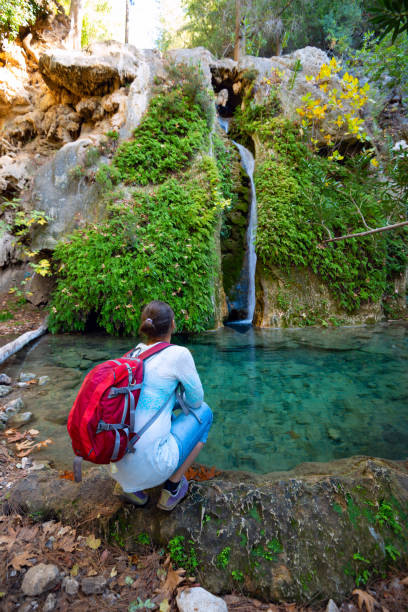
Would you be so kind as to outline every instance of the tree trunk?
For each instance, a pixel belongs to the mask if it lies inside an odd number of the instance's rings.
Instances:
[[[245,54],[245,38],[244,19],[241,15],[241,0],[236,0],[235,32],[234,53],[233,57],[235,61],[239,61],[240,57]]]
[[[81,38],[83,19],[83,0],[71,0],[70,11],[69,18],[70,16],[70,30],[69,39],[71,48],[75,50],[81,50]]]
[[[45,334],[48,328],[48,323],[47,318],[40,327],[32,331],[27,332],[23,334],[13,341],[7,344],[0,348],[0,364],[2,363],[11,356],[20,350],[30,342],[34,340],[44,334]]]
[[[130,0],[126,0],[126,6],[125,25],[125,44],[128,44],[129,42],[129,24],[130,4]]]

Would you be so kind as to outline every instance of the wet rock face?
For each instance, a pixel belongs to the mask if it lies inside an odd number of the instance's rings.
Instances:
[[[352,325],[366,323],[372,324],[381,320],[383,316],[381,303],[367,304],[361,307],[357,313],[351,314],[340,308],[325,284],[310,270],[306,268],[294,268],[287,270],[283,270],[276,267],[267,268],[258,261],[257,266],[256,291],[256,304],[254,318],[254,324],[259,327],[265,328],[284,327],[300,327],[312,324],[321,324],[328,321]]]
[[[104,43],[96,43],[90,46],[84,51],[75,51],[58,50],[45,53],[40,57],[39,68],[44,79],[51,89],[57,89],[64,88],[80,98],[86,96],[104,95],[131,81],[136,77],[139,60],[137,49],[130,45],[124,45],[112,41]]]
[[[362,570],[378,570],[386,566],[390,546],[399,551],[401,561],[408,561],[408,467],[405,463],[362,457],[355,457],[325,464],[313,463],[300,465],[292,471],[262,475],[225,471],[215,480],[202,483],[191,482],[188,497],[169,514],[155,508],[159,490],[153,491],[152,501],[143,509],[122,505],[114,491],[113,481],[103,469],[92,469],[81,485],[59,479],[51,473],[30,475],[16,483],[6,503],[26,511],[42,513],[44,517],[55,515],[69,521],[81,516],[82,521],[100,511],[104,530],[109,520],[111,530],[121,534],[128,548],[133,550],[139,534],[146,531],[156,544],[166,547],[171,539],[177,536],[184,549],[185,559],[197,558],[198,566],[195,572],[201,584],[214,594],[230,591],[238,582],[248,594],[267,599],[305,602],[314,599],[339,599],[351,591]]]

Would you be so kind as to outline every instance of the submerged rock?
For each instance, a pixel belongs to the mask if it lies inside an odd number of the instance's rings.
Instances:
[[[20,382],[27,382],[36,378],[36,377],[35,373],[25,372],[21,372],[19,379]]]
[[[19,397],[9,402],[5,405],[5,411],[9,417],[15,414],[24,408],[24,403],[22,398],[20,397]]]
[[[12,391],[12,389],[7,385],[0,385],[0,397],[4,397],[11,393]]]
[[[293,600],[305,602],[316,596],[339,600],[353,589],[356,574],[362,569],[370,569],[369,565],[355,558],[356,553],[368,560],[374,569],[385,567],[387,559],[384,543],[395,546],[400,553],[402,562],[408,560],[408,531],[406,526],[408,501],[408,466],[404,463],[364,457],[354,457],[328,463],[305,463],[288,472],[279,472],[262,475],[239,472],[222,472],[216,479],[206,482],[191,482],[188,497],[168,515],[155,508],[158,492],[153,491],[153,499],[144,510],[124,505],[114,494],[114,482],[105,469],[92,468],[80,485],[59,478],[55,472],[31,473],[13,485],[9,493],[8,505],[47,516],[57,514],[64,521],[83,520],[100,512],[101,530],[106,529],[107,520],[120,530],[129,549],[133,548],[140,532],[146,532],[155,544],[165,547],[172,538],[179,536],[187,558],[195,554],[198,564],[195,574],[203,587],[216,594],[231,590],[235,583],[233,577],[242,576],[242,586],[249,595],[271,600]],[[379,522],[377,518],[385,504],[391,508],[389,520]]]
[[[33,416],[31,412],[23,412],[25,413],[16,414],[11,416],[9,420],[10,425],[15,426],[13,427],[18,427],[29,422],[32,418],[32,416]]]
[[[1,373],[0,376],[0,385],[11,385],[12,380],[7,374],[3,373]]]

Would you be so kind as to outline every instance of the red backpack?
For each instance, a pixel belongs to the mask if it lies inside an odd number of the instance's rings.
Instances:
[[[121,358],[104,362],[93,368],[86,376],[69,414],[67,428],[71,438],[73,451],[77,456],[74,461],[74,473],[76,482],[81,480],[81,467],[82,459],[98,464],[108,464],[119,460],[128,452],[134,452],[134,446],[144,432],[154,423],[166,406],[166,402],[139,431],[135,432],[135,413],[144,377],[144,364],[145,360],[168,347],[169,343],[161,342],[132,358],[133,351],[128,352]]]

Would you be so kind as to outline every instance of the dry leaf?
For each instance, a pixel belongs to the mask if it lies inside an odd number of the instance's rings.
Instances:
[[[116,567],[113,567],[110,573],[110,577],[112,578],[116,576],[117,576],[117,572]]]
[[[170,612],[170,607],[168,599],[165,599],[160,603],[159,612]]]
[[[406,586],[408,586],[408,576],[406,577],[405,578],[401,580],[401,583],[405,585]]]
[[[71,569],[70,574],[72,577],[76,577],[78,575],[79,571],[79,565],[75,563]]]
[[[352,594],[358,596],[358,606],[361,611],[364,605],[367,611],[368,612],[373,612],[374,607],[377,602],[373,596],[366,592],[359,589],[354,589]]]
[[[95,569],[91,569],[87,572],[87,576],[90,577],[92,577],[98,575],[98,573]]]
[[[58,549],[67,552],[73,552],[73,551],[76,547],[76,543],[75,538],[74,536],[66,536],[56,543]]]
[[[171,599],[172,596],[176,588],[184,581],[185,577],[185,570],[181,568],[173,570],[171,563],[170,565],[166,580],[163,585],[160,589],[160,593],[162,594],[164,598]]]
[[[101,540],[96,538],[95,538],[94,534],[92,534],[88,536],[86,540],[86,545],[93,550],[97,550],[101,544]]]
[[[29,551],[25,551],[23,552],[18,554],[13,557],[10,563],[13,567],[15,570],[19,571],[25,566],[32,566],[32,563],[28,560],[33,557],[33,553]]]

